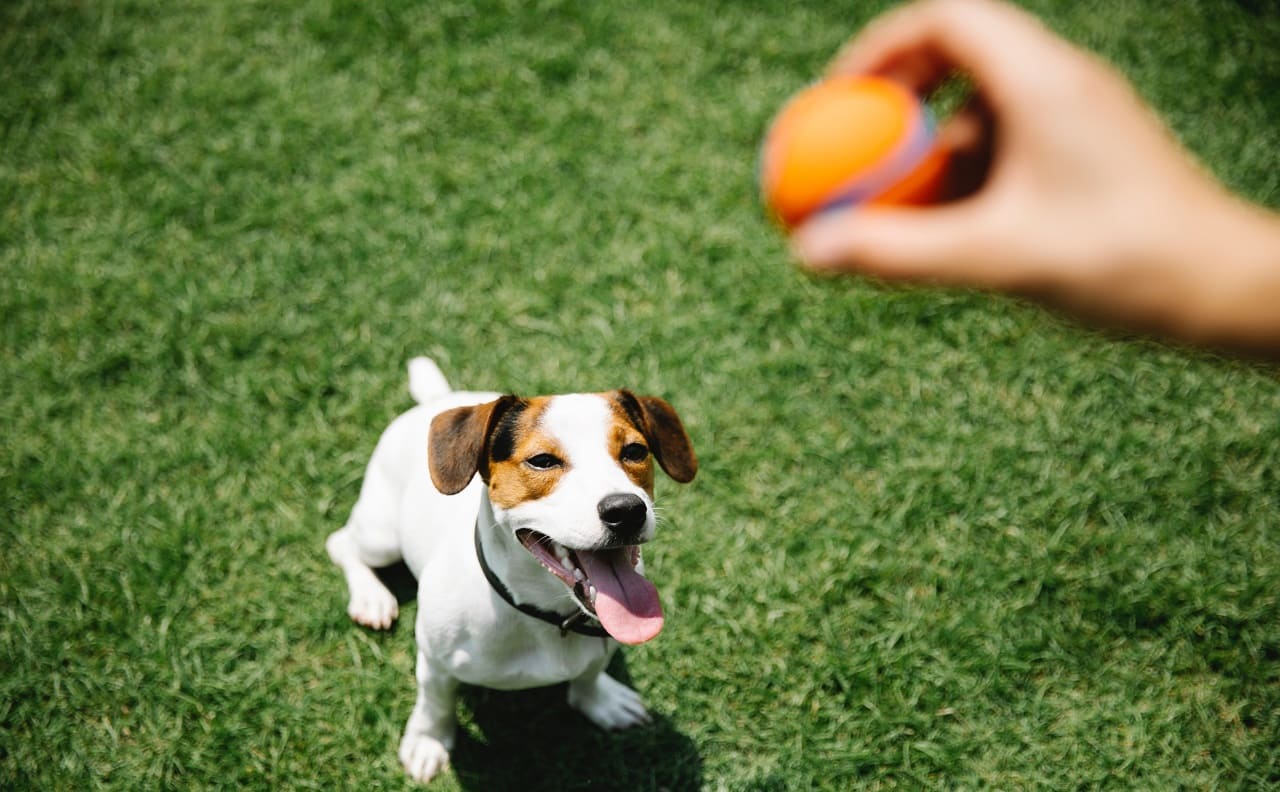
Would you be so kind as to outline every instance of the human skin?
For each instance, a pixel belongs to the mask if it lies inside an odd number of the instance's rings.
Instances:
[[[1021,294],[1102,324],[1140,330],[1195,344],[1280,358],[1280,216],[1233,196],[1196,162],[1113,68],[1060,38],[1027,13],[992,0],[925,0],[895,9],[869,24],[833,61],[831,73],[873,73],[893,78],[924,95],[958,71],[973,84],[973,99],[939,130],[939,143],[952,151],[957,175],[947,201],[926,209],[863,206],[822,213],[795,229],[791,240],[800,263],[818,272],[867,274],[884,280],[952,285]]]

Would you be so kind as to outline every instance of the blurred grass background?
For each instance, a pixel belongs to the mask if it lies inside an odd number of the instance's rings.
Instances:
[[[664,529],[646,556],[670,617],[660,639],[626,652],[622,673],[646,696],[657,724],[616,737],[599,734],[561,704],[562,691],[468,694],[454,772],[433,783],[436,790],[993,788],[1257,789],[1280,784],[1280,385],[1276,370],[1082,330],[1037,310],[998,298],[811,280],[797,273],[755,200],[755,152],[766,121],[884,3],[246,2],[11,0],[0,6],[0,383],[0,787],[11,789],[408,788],[393,751],[412,703],[412,605],[397,630],[377,635],[348,623],[342,579],[323,556],[322,538],[345,519],[378,432],[409,403],[403,363],[417,353],[436,357],[456,386],[536,393],[624,386],[665,396],[681,410],[703,462],[693,485],[659,484]],[[1280,14],[1267,2],[1029,2],[1051,27],[1114,61],[1214,173],[1251,200],[1280,205]]]

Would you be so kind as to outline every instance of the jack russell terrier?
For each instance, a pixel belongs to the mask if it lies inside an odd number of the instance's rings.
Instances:
[[[680,418],[666,401],[624,391],[528,398],[493,393],[453,392],[433,361],[419,357],[409,363],[410,391],[419,404],[393,421],[378,440],[349,521],[325,541],[328,555],[344,572],[350,595],[348,613],[358,624],[384,630],[398,617],[397,600],[372,570],[403,560],[418,580],[416,702],[398,750],[409,776],[424,783],[446,765],[456,729],[455,698],[460,683],[511,690],[568,682],[568,703],[602,729],[624,729],[650,719],[637,693],[603,671],[620,643],[639,644],[655,637],[664,624],[656,587],[643,576],[640,546],[654,537],[654,460],[674,481],[692,481],[698,463]]]

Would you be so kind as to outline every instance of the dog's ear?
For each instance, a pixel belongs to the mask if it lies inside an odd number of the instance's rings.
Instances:
[[[437,415],[432,419],[429,436],[429,470],[434,485],[443,494],[452,495],[462,491],[478,473],[487,481],[489,439],[496,425],[512,406],[520,402],[517,396],[507,395],[488,403],[451,409]]]
[[[698,465],[691,441],[675,409],[663,399],[650,396],[639,396],[624,390],[618,393],[625,410],[644,435],[661,467],[673,480],[686,484],[695,477]]]

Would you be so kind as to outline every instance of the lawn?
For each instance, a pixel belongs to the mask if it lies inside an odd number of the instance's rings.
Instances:
[[[454,768],[433,790],[1260,789],[1280,782],[1280,369],[1083,329],[1007,298],[810,279],[797,271],[755,197],[756,147],[770,117],[882,3],[255,2],[11,0],[0,6],[0,423],[0,789],[407,789],[394,749],[412,703],[412,603],[395,631],[371,633],[346,619],[344,586],[321,543],[347,516],[378,432],[409,404],[404,362],[432,355],[457,386],[534,393],[626,387],[667,397],[681,412],[703,463],[692,485],[658,482],[663,525],[645,557],[669,615],[663,635],[625,653],[615,669],[647,697],[655,724],[623,735],[601,735],[561,703],[563,691],[466,692]],[[1213,173],[1251,200],[1280,206],[1280,16],[1269,2],[1032,2],[1049,26],[1114,61]]]

